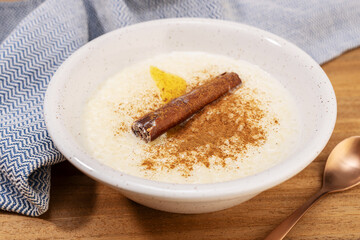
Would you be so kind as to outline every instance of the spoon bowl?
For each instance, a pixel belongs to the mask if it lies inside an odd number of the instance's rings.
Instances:
[[[360,183],[360,136],[355,136],[346,139],[339,143],[333,150],[330,154],[327,161],[324,172],[323,181],[323,189],[329,192],[336,192],[346,190],[355,186]]]

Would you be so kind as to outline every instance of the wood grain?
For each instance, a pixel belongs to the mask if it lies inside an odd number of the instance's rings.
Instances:
[[[147,208],[128,200],[116,191],[87,177],[66,162],[57,165],[52,168],[52,179],[50,207],[47,213],[37,218],[28,217],[0,211],[0,239],[148,239],[152,240],[163,239],[262,239],[277,225],[308,198],[320,188],[322,172],[326,158],[333,147],[344,138],[354,135],[360,135],[360,48],[348,52],[322,66],[332,82],[336,93],[338,104],[338,118],[334,132],[328,144],[321,154],[303,171],[296,176],[282,184],[257,196],[249,201],[230,209],[214,213],[198,215],[186,215],[166,213]],[[289,234],[287,239],[360,239],[360,186],[342,193],[331,194],[316,204],[303,218]]]

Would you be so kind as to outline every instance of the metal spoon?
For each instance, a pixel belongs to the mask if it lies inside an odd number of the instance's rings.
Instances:
[[[343,191],[353,187],[360,183],[360,136],[355,136],[346,139],[339,143],[333,150],[328,157],[324,171],[322,188],[305,203],[287,218],[268,235],[265,240],[282,240],[292,228],[311,206],[321,197],[329,193]]]

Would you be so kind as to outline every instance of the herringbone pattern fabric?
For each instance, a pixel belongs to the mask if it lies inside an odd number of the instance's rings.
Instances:
[[[50,166],[64,159],[55,148],[47,133],[43,117],[42,104],[47,85],[51,77],[59,65],[73,52],[87,41],[87,35],[85,11],[81,14],[71,15],[72,8],[82,9],[81,2],[69,0],[59,2],[55,4],[56,0],[46,1],[29,16],[23,20],[9,37],[4,40],[0,47],[0,120],[1,124],[0,133],[1,137],[0,142],[0,205],[2,209],[34,216],[40,215],[47,210],[49,198],[50,180]]]
[[[257,1],[247,0],[119,0],[31,0],[21,3],[0,3],[0,40],[5,39],[0,46],[0,209],[7,210],[37,217],[48,209],[50,182],[50,166],[65,159],[54,146],[46,131],[43,115],[43,100],[47,85],[55,71],[65,59],[86,42],[106,32],[135,23],[153,19],[175,17],[196,17],[226,19],[253,25],[277,34],[292,41],[304,49],[320,63],[328,60],[346,50],[360,45],[360,1],[356,0],[341,1],[335,0],[324,1],[310,0],[304,2],[280,0],[261,0]],[[34,8],[35,4],[41,4],[20,22],[21,18]],[[14,25],[18,25],[9,34]],[[2,24],[8,19],[9,23]]]

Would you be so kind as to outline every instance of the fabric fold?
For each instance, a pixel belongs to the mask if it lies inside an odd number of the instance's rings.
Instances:
[[[55,148],[47,133],[43,115],[43,101],[47,85],[55,71],[66,58],[77,49],[88,41],[86,14],[82,1],[62,0],[63,1],[49,0],[42,4],[26,17],[0,45],[0,126],[1,137],[0,142],[0,205],[2,209],[33,216],[37,216],[45,212],[48,207],[50,184],[50,166],[63,160],[62,156]],[[75,10],[78,14],[73,14]]]

